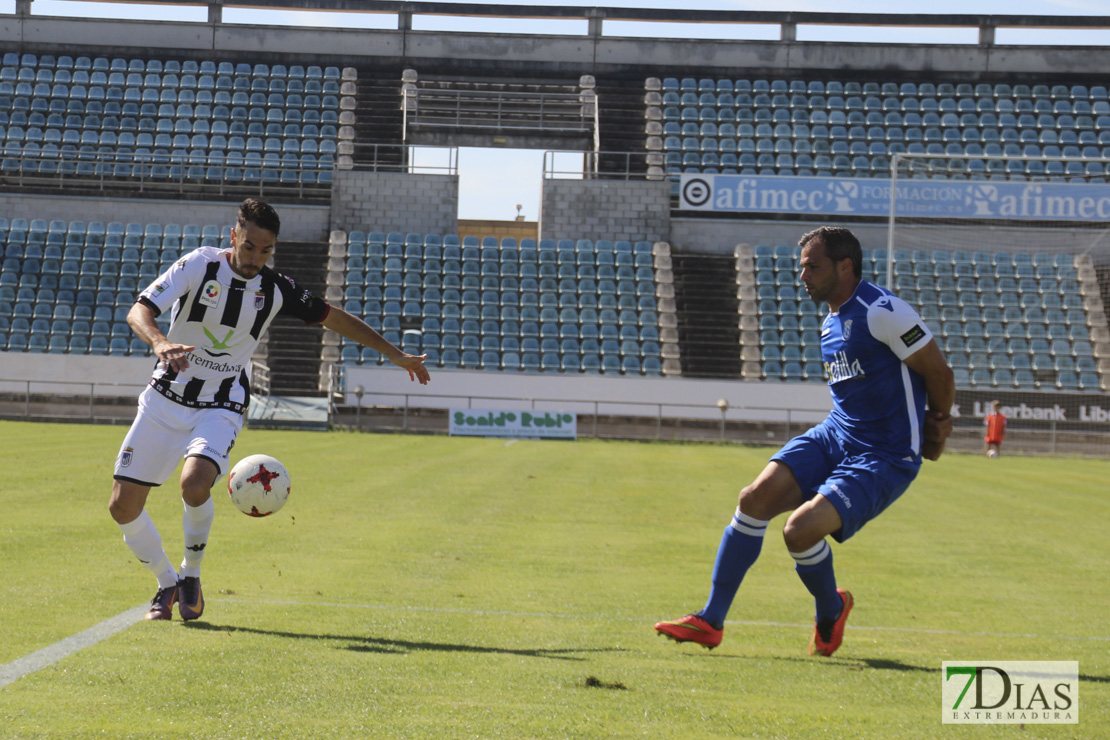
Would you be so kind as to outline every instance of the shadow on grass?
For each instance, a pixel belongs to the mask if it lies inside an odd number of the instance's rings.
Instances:
[[[184,625],[187,629],[234,633],[245,633],[296,639],[340,641],[350,643],[342,649],[357,652],[392,654],[405,654],[416,651],[427,651],[509,655],[571,661],[583,661],[587,659],[580,654],[610,652],[624,652],[624,648],[515,649],[461,644],[414,641],[351,635],[312,634],[260,629],[228,625],[219,625],[202,622],[189,622]]]
[[[763,655],[759,656],[729,655],[724,654],[708,656],[717,659],[770,660],[780,662],[797,662],[814,663],[854,670],[870,669],[875,670],[907,672],[940,672],[940,667],[928,667],[904,663],[895,660],[876,658],[846,658],[834,657],[828,658],[816,656],[791,657],[783,656],[776,657]]]
[[[859,658],[837,657],[825,658],[812,656],[808,657],[779,657],[718,654],[706,657],[717,659],[765,660],[795,662],[811,662],[832,667],[845,668],[849,670],[862,670],[867,669],[887,671],[908,672],[940,673],[940,666],[923,666],[904,663],[895,660],[878,658]],[[1100,683],[1110,683],[1110,676],[1100,676],[1080,673],[1079,678],[1081,682]]]
[[[903,663],[895,660],[875,658],[861,658],[858,662],[862,664],[861,667],[877,670],[886,670],[904,672],[940,672],[940,667],[925,667]]]

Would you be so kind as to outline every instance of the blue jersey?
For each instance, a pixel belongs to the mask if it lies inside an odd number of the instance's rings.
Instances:
[[[862,280],[850,299],[825,318],[821,332],[821,349],[834,406],[826,422],[851,446],[919,462],[926,396],[924,379],[905,365],[902,361],[928,344],[932,337],[930,330],[914,309],[887,290]]]

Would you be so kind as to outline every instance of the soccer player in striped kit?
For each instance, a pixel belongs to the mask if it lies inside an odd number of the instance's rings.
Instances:
[[[745,574],[758,557],[770,519],[790,511],[782,534],[795,563],[797,574],[816,602],[815,626],[809,653],[831,656],[841,644],[845,623],[854,601],[850,592],[837,588],[828,536],[842,543],[897,499],[916,477],[923,459],[938,460],[953,425],[949,413],[955,395],[954,376],[925,323],[911,307],[887,290],[862,279],[862,250],[856,237],[846,228],[824,226],[802,236],[799,279],[812,299],[830,305],[821,330],[821,349],[834,407],[825,421],[787,443],[771,460],[755,481],[741,491],[736,512],[723,535],[716,560],[708,602],[700,612],[654,625],[657,632],[679,642],[691,641],[712,649],[721,643],[725,618]]]
[[[109,509],[131,551],[155,576],[159,585],[146,619],[171,620],[174,603],[185,621],[201,617],[204,607],[199,571],[215,513],[210,491],[217,479],[227,471],[230,454],[250,401],[250,359],[272,319],[280,314],[319,324],[381,353],[423,385],[430,379],[423,357],[403,352],[358,318],[318,298],[296,284],[295,280],[265,267],[275,248],[280,230],[279,214],[268,204],[250,197],[240,205],[229,248],[201,247],[185,255],[139,294],[126,319],[136,335],[153,348],[158,360],[148,387],[139,396],[137,414],[116,458]],[[179,482],[183,501],[184,559],[178,573],[162,548],[161,536],[144,507],[150,489],[167,481],[183,455],[185,459]],[[168,332],[164,335],[155,320],[167,310],[172,312]]]

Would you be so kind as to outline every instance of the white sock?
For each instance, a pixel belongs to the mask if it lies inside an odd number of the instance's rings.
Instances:
[[[812,547],[802,552],[790,552],[790,554],[799,565],[806,566],[816,565],[832,555],[832,551],[826,539],[823,539]]]
[[[210,497],[206,502],[197,507],[193,507],[185,503],[183,517],[184,545],[184,558],[180,570],[181,577],[199,577],[201,563],[204,557],[206,547],[215,513],[214,501]]]
[[[173,586],[177,583],[177,575],[162,547],[161,537],[148,513],[144,510],[137,519],[126,524],[119,524],[125,543],[135,555],[156,577],[161,588]]]

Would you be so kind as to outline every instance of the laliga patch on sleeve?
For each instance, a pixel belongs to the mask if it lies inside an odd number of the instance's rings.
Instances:
[[[924,329],[921,325],[916,325],[905,333],[901,335],[901,339],[907,347],[911,347],[927,335]]]

